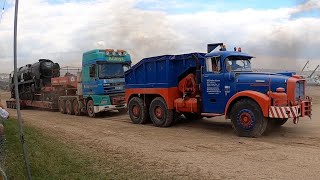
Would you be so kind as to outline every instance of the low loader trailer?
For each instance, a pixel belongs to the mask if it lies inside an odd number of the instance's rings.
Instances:
[[[75,75],[67,72],[63,77],[53,77],[37,93],[27,93],[32,95],[25,96],[21,95],[20,103],[22,108],[27,107],[34,107],[54,110],[58,110],[62,113],[66,113],[72,115],[77,115],[86,114],[91,117],[95,117],[98,113],[107,111],[116,110],[120,112],[126,112],[127,108],[125,100],[124,87],[125,83],[124,72],[131,67],[131,59],[129,54],[123,50],[105,49],[107,50],[98,49],[84,53],[82,61],[82,71]],[[36,82],[36,78],[32,78],[30,85],[26,85],[24,81],[19,82],[19,89],[30,89],[44,80],[42,79]],[[8,108],[16,108],[16,100],[13,98],[6,102]]]
[[[227,51],[223,48],[218,51],[213,50],[219,46],[223,47],[222,43],[215,44],[208,44],[208,53],[193,53],[177,55],[168,55],[146,58],[142,60],[125,73],[126,87],[126,100],[128,104],[129,115],[133,123],[138,124],[143,124],[151,120],[155,126],[163,127],[167,127],[172,125],[177,117],[182,114],[188,119],[199,119],[203,117],[208,117],[223,116],[227,119],[231,119],[233,129],[238,136],[257,137],[264,133],[268,125],[279,126],[283,125],[291,117],[296,124],[300,117],[308,116],[311,117],[312,105],[312,99],[306,95],[305,87],[306,85],[306,80],[292,72],[275,73],[253,72],[251,68],[251,63],[254,62],[253,56],[237,51]]]

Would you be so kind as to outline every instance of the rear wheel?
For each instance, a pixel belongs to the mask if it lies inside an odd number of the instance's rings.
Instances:
[[[80,101],[79,103],[77,99],[76,98],[73,102],[73,105],[74,113],[76,116],[80,116],[81,114],[80,103],[79,105]]]
[[[88,116],[93,118],[97,115],[96,114],[94,111],[94,104],[93,100],[89,100],[87,103],[87,112]]]
[[[128,104],[129,114],[129,115],[131,119],[134,124],[144,124],[148,121],[149,117],[147,108],[144,103],[142,99],[138,97],[135,97],[131,98]]]
[[[160,97],[156,97],[158,98],[153,99],[150,105],[149,112],[151,119],[154,125],[160,127],[166,127],[171,126],[174,120],[174,110],[169,110],[164,99]]]
[[[73,115],[74,114],[74,110],[72,100],[67,100],[66,103],[66,113],[70,115]]]
[[[63,114],[67,113],[66,112],[66,105],[64,100],[60,100],[59,103],[59,111]]]
[[[233,107],[231,111],[231,119],[233,128],[238,136],[251,137],[258,137],[262,135],[265,131],[267,127],[268,122],[267,118],[264,117],[262,112],[259,106],[255,101],[248,99],[243,99],[239,101],[233,106]]]

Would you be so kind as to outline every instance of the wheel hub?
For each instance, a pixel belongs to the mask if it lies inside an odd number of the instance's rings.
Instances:
[[[245,109],[245,110],[240,111],[237,118],[238,122],[238,123],[242,128],[246,129],[250,129],[254,126],[255,122],[254,116],[253,113],[249,110]]]
[[[140,115],[140,108],[139,107],[135,105],[136,106],[133,106],[132,112],[133,110],[133,114],[135,117],[139,117]]]
[[[157,106],[154,111],[155,111],[155,115],[158,119],[162,119],[164,112],[163,114],[163,110],[162,107],[158,106]]]

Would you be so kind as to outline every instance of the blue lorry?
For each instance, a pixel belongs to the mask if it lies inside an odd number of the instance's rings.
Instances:
[[[231,119],[232,125],[237,135],[249,137],[256,137],[262,135],[265,131],[269,123],[275,126],[281,126],[291,117],[296,124],[300,117],[311,116],[311,110],[312,100],[306,95],[305,91],[306,81],[300,76],[290,72],[280,73],[273,73],[253,72],[251,68],[251,63],[253,61],[253,56],[237,51],[226,51],[222,49],[215,51],[216,48],[223,45],[221,42],[214,44],[208,44],[208,53],[193,53],[177,55],[168,55],[146,58],[142,60],[125,73],[126,89],[126,99],[130,117],[133,123],[138,124],[143,124],[151,120],[155,126],[163,127],[167,127],[172,125],[177,117],[182,114],[188,119],[198,119],[205,117],[225,116],[226,119]]]

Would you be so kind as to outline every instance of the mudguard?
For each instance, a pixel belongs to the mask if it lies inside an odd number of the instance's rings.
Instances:
[[[236,101],[242,98],[250,98],[257,102],[260,107],[262,111],[264,116],[267,117],[269,116],[270,98],[265,94],[255,91],[245,90],[247,91],[242,91],[235,94],[231,97],[227,103],[225,110],[225,117],[228,118],[229,116],[229,112],[230,112],[233,105]]]

